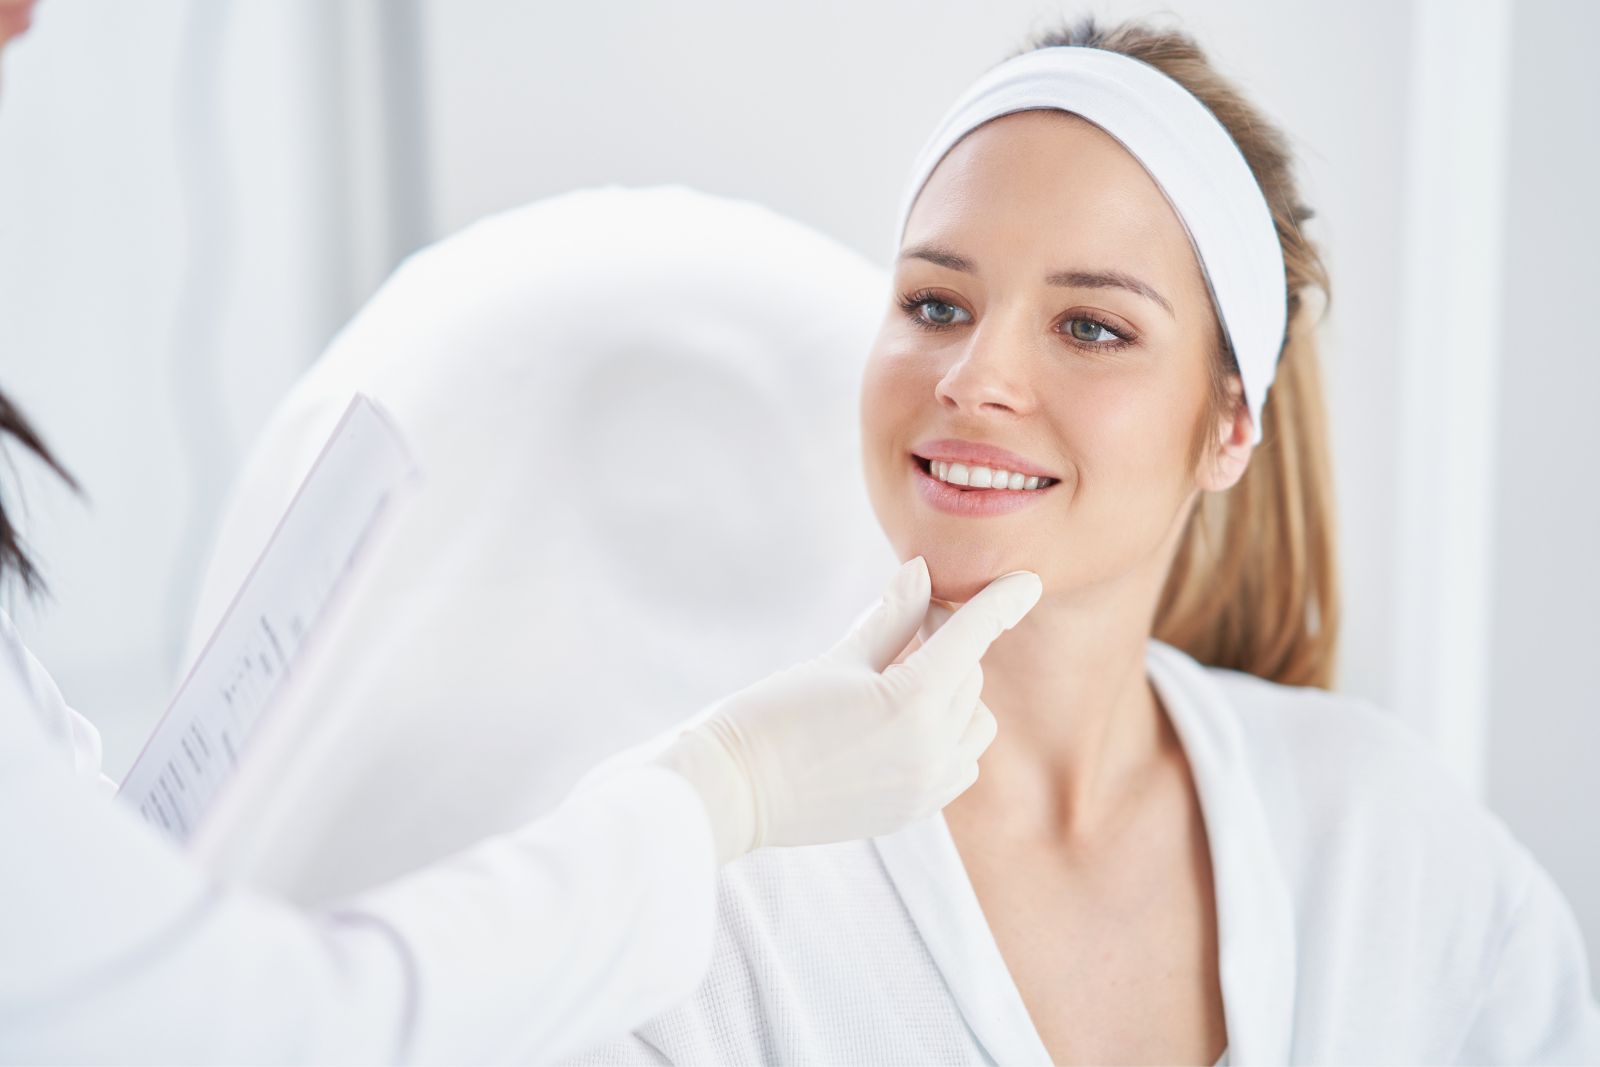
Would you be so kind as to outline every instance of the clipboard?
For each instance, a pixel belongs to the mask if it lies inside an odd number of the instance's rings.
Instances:
[[[195,852],[216,852],[219,830],[218,809],[227,810],[265,748],[304,729],[312,709],[292,708],[301,677],[315,660],[316,645],[344,615],[390,526],[421,479],[417,465],[394,420],[370,396],[356,393],[119,789],[118,796],[161,832]]]

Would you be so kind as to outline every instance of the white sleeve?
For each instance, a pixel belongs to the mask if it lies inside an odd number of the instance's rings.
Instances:
[[[10,706],[22,695],[14,684],[0,687],[0,1061],[192,1062],[481,1061],[513,1058],[554,1059],[625,1031],[691,992],[709,960],[716,864],[708,818],[693,787],[670,771],[647,767],[610,777],[577,794],[551,816],[321,914],[302,913],[274,899],[217,885],[141,820],[72,776],[29,709]]]
[[[1524,853],[1529,870],[1526,887],[1505,928],[1493,970],[1455,1062],[1535,1064],[1557,1063],[1600,1064],[1600,1003],[1596,1003],[1582,933],[1567,901],[1544,869]]]

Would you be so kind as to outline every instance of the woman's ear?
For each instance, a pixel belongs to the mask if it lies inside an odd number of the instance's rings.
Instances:
[[[1231,488],[1242,476],[1252,455],[1255,423],[1243,398],[1242,384],[1236,376],[1230,379],[1229,387],[1230,399],[1229,412],[1218,419],[1213,447],[1207,449],[1201,460],[1201,468],[1197,473],[1197,485],[1203,491],[1218,492]]]

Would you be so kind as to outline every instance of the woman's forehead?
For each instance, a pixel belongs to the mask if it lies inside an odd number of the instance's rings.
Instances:
[[[1093,257],[1099,265],[1159,274],[1172,285],[1188,282],[1203,288],[1189,236],[1158,185],[1123,146],[1099,127],[1067,112],[1037,110],[1008,115],[982,125],[959,141],[932,172],[908,219],[904,247],[932,244],[954,248],[981,263],[984,247],[1004,252],[1005,262],[1032,270],[1040,262],[1058,260],[1064,255]]]

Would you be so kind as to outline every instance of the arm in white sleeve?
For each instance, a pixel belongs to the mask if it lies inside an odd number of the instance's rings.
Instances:
[[[241,1062],[551,1059],[624,1031],[692,991],[709,958],[715,865],[708,817],[692,786],[668,770],[644,767],[594,785],[547,818],[321,914],[304,913],[271,898],[218,885],[133,815],[73,778],[28,710],[16,707],[17,685],[0,685],[0,1061]]]
[[[1525,887],[1502,932],[1492,971],[1456,1062],[1536,1064],[1559,1063],[1600,1064],[1600,1004],[1595,1000],[1582,933],[1567,901],[1544,869],[1517,846],[1528,868]]]

